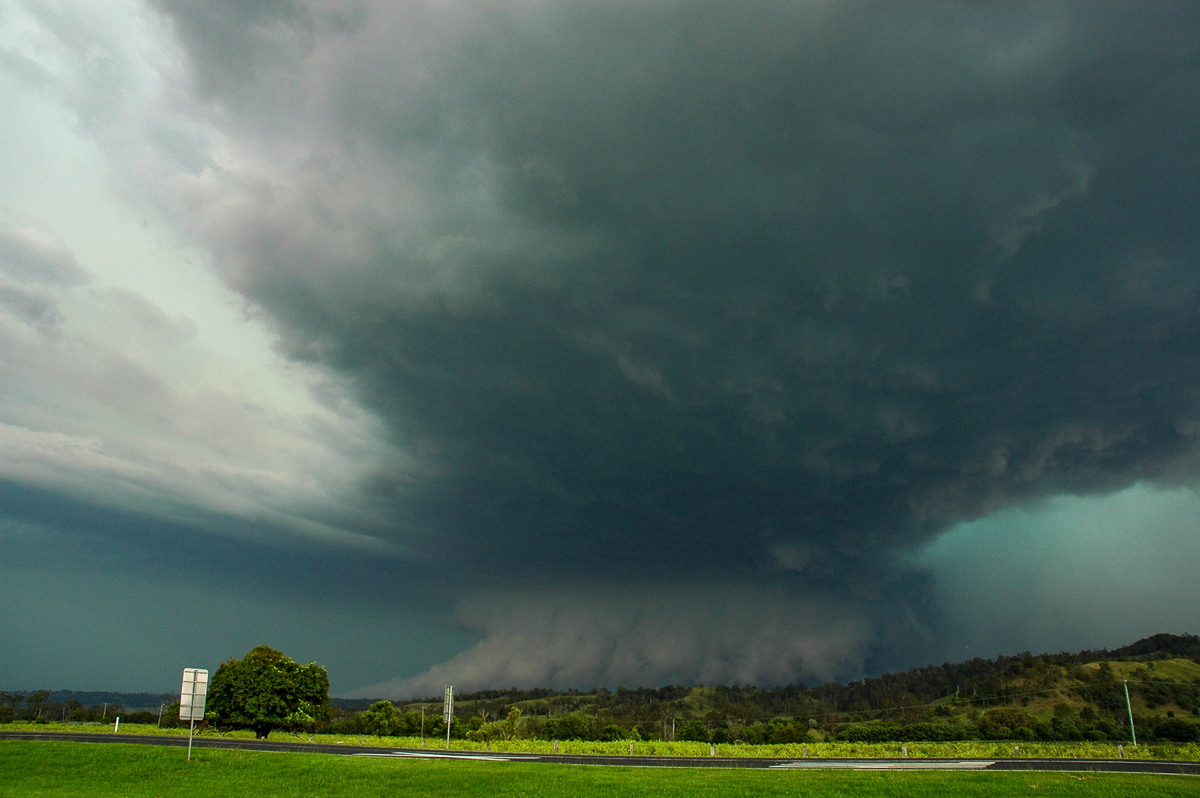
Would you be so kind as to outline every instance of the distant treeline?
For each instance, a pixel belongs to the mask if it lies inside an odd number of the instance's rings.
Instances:
[[[716,742],[781,743],[837,739],[871,741],[986,739],[1037,740],[1114,740],[1130,738],[1124,688],[1127,680],[1139,737],[1187,742],[1200,739],[1200,636],[1160,634],[1117,649],[1035,655],[1028,653],[925,667],[844,684],[766,688],[744,686],[631,688],[555,691],[543,688],[478,691],[457,696],[455,735],[489,738],[521,734],[548,739],[668,739]],[[395,706],[395,718],[382,723],[391,733],[416,735],[423,718],[427,735],[445,734],[440,718],[440,696]],[[336,702],[328,729],[350,733],[379,733],[379,725],[364,710],[371,701]]]
[[[977,739],[1036,740],[1129,740],[1129,708],[1140,740],[1200,741],[1200,636],[1159,634],[1117,649],[1034,655],[1030,653],[924,667],[849,683],[765,688],[744,686],[629,688],[556,691],[544,688],[485,690],[458,695],[452,736],[491,740],[522,736],[549,739],[658,739],[714,742],[785,743],[832,740],[897,741]],[[44,691],[0,693],[0,723],[15,719],[93,722],[119,714],[128,722],[160,722],[158,710],[166,706],[160,725],[177,724],[177,695]],[[444,736],[440,696],[399,704],[334,699],[325,732]]]
[[[542,702],[547,712],[570,712],[586,707],[601,709],[619,708],[629,704],[681,702],[697,690],[712,691],[716,705],[753,705],[758,716],[773,716],[808,709],[857,714],[876,712],[886,713],[911,704],[932,703],[951,695],[981,706],[1007,704],[1037,671],[1043,674],[1044,687],[1052,687],[1059,674],[1049,674],[1047,668],[1077,668],[1087,663],[1127,661],[1140,663],[1181,657],[1200,662],[1200,636],[1159,634],[1120,648],[1035,655],[1028,652],[991,659],[976,658],[956,664],[931,665],[848,683],[830,683],[819,686],[792,685],[769,688],[745,686],[630,688],[555,691],[546,688],[489,690],[460,694],[457,700],[484,706],[493,711],[509,705]],[[333,703],[345,710],[363,709],[373,701],[333,699]],[[441,704],[441,696],[405,702],[412,706]],[[1079,679],[1088,674],[1073,671]],[[1018,676],[1023,680],[1018,687],[1014,681]]]
[[[58,690],[54,691],[42,689],[31,691],[0,691],[0,723],[8,723],[16,720],[91,723],[114,721],[116,717],[121,717],[123,722],[138,723],[157,722],[160,714],[173,704],[177,705],[178,695],[164,694]]]

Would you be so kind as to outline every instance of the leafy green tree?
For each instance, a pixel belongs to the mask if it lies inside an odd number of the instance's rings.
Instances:
[[[388,700],[381,700],[372,704],[360,714],[360,721],[363,731],[380,736],[397,736],[400,732],[401,718],[394,705]]]
[[[548,739],[577,740],[586,740],[591,738],[591,724],[589,718],[573,713],[548,720],[543,728],[542,735]]]
[[[630,738],[627,730],[616,724],[608,724],[601,729],[599,737],[600,741],[617,741]]]
[[[509,711],[507,715],[506,720],[499,723],[501,738],[507,740],[514,739],[522,736],[523,727],[522,718],[522,712],[520,708],[514,706]]]
[[[487,742],[498,739],[507,741],[523,736],[525,724],[522,719],[521,708],[513,706],[509,711],[505,720],[492,722],[485,722],[481,715],[471,719],[468,723],[470,730],[467,734],[468,738],[478,741]]]
[[[272,730],[281,728],[296,731],[311,731],[329,718],[329,682],[325,669],[315,663],[300,665],[277,650],[264,646],[259,646],[248,652],[242,660],[230,659],[220,665],[210,681],[207,697],[207,709],[215,724],[254,730],[258,739],[266,739]]]
[[[711,739],[711,733],[701,720],[689,720],[680,725],[677,730],[676,739],[680,740],[689,741],[709,742]]]
[[[1033,732],[1036,722],[1025,712],[1012,708],[1002,707],[989,710],[981,716],[978,722],[979,731],[986,739],[1031,739],[1035,736]]]

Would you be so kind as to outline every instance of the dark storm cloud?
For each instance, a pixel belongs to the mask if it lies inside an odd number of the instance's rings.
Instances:
[[[763,579],[813,603],[840,596],[879,623],[883,605],[921,606],[923,588],[896,560],[950,525],[1025,498],[1062,492],[1086,493],[1193,475],[1200,416],[1200,324],[1195,209],[1199,19],[1190,5],[701,3],[443,4],[276,4],[243,21],[162,2],[191,53],[202,107],[220,109],[229,162],[177,188],[233,283],[276,320],[285,352],[334,366],[389,425],[398,460],[362,486],[391,521],[373,530],[443,565],[459,587],[519,580],[561,587],[580,577],[623,580],[631,594],[651,595],[646,585]],[[512,621],[464,620],[499,636]],[[266,30],[272,44],[260,53],[248,44]],[[279,96],[306,100],[282,110]]]
[[[67,497],[56,491],[35,488],[0,480],[6,519],[14,525],[0,544],[9,562],[20,562],[30,567],[52,565],[70,557],[87,561],[100,571],[117,570],[133,560],[142,573],[179,573],[183,582],[213,589],[250,591],[258,595],[285,595],[297,592],[296,573],[305,573],[303,591],[325,595],[336,586],[338,595],[377,601],[383,598],[374,586],[386,578],[381,561],[359,557],[327,542],[299,543],[265,521],[255,525],[235,516],[194,512],[188,517],[173,521],[134,510],[115,509],[103,502]],[[413,567],[407,573],[407,589],[391,589],[385,598],[413,602],[432,580]],[[220,538],[212,532],[221,529],[236,529],[238,534]]]

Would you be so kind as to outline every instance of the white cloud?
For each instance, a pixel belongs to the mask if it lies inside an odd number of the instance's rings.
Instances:
[[[171,53],[153,38],[163,33],[151,16],[132,3],[77,7],[78,14],[39,4],[9,6],[0,18],[7,59],[0,77],[6,99],[5,148],[15,156],[0,190],[0,333],[3,338],[0,478],[63,491],[111,506],[178,519],[209,512],[344,545],[382,547],[377,542],[317,519],[355,514],[341,505],[382,453],[378,427],[318,366],[286,361],[272,347],[272,332],[209,270],[209,256],[186,242],[157,209],[155,180],[180,168],[180,150],[163,149],[163,137],[175,118],[164,105],[172,75]],[[192,141],[184,160],[207,157]]]

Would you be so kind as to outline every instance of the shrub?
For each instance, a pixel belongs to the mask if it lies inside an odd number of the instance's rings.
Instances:
[[[947,741],[959,739],[961,735],[958,729],[948,723],[942,722],[919,722],[906,725],[902,730],[905,740],[912,741]]]
[[[1184,743],[1200,741],[1200,725],[1192,724],[1177,718],[1168,718],[1159,722],[1154,729],[1154,736],[1161,740]]]
[[[840,736],[845,740],[852,742],[884,742],[897,741],[903,739],[902,727],[895,723],[882,723],[858,724],[846,728]]]

